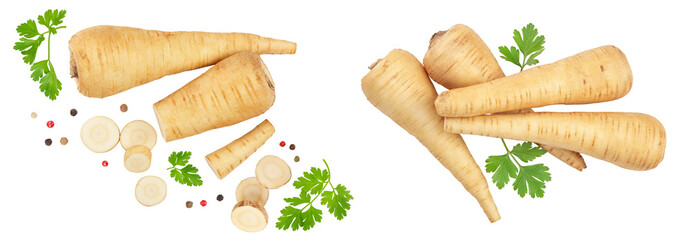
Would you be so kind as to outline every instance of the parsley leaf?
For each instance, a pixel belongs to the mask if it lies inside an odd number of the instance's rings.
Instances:
[[[174,179],[177,182],[189,186],[202,186],[203,182],[199,174],[197,174],[198,170],[197,168],[190,164],[187,163],[191,157],[191,152],[188,151],[172,152],[168,160],[173,166],[166,170],[170,170],[170,177]]]
[[[519,158],[522,162],[527,163],[545,154],[545,150],[538,146],[533,147],[531,142],[525,142],[517,144],[509,152],[505,140],[501,139],[507,152],[506,154],[493,156],[489,156],[486,162],[486,170],[489,174],[493,172],[492,180],[500,190],[509,183],[511,178],[516,179],[513,183],[513,189],[517,191],[518,195],[523,197],[528,193],[533,198],[538,197],[542,198],[544,194],[545,182],[550,181],[551,179],[548,167],[541,164],[522,166],[518,160]]]
[[[493,156],[489,156],[486,162],[486,170],[488,173],[495,172],[492,177],[492,181],[496,184],[499,189],[502,189],[510,180],[510,178],[516,178],[518,169],[513,163],[510,158],[508,154]]]
[[[350,195],[350,191],[346,189],[346,187],[339,184],[334,189],[334,191],[324,191],[322,194],[321,204],[327,206],[330,214],[331,212],[338,220],[342,220],[347,214],[346,211],[350,209],[349,199],[350,200],[354,198]]]
[[[321,222],[323,211],[314,207],[314,201],[321,197],[321,205],[326,205],[330,213],[334,215],[338,220],[342,220],[346,215],[351,206],[349,202],[353,197],[345,186],[338,184],[335,188],[331,182],[330,169],[327,162],[323,160],[327,169],[321,169],[313,167],[308,171],[303,173],[303,175],[293,182],[293,186],[300,191],[300,196],[283,199],[289,205],[281,210],[281,215],[276,223],[276,228],[283,230],[291,229],[295,231],[301,228],[305,231],[313,228],[317,222]],[[304,205],[301,209],[296,207]],[[329,186],[331,190],[326,190]]]
[[[539,64],[539,60],[535,58],[540,55],[544,51],[545,37],[542,35],[538,35],[538,30],[531,22],[519,31],[517,29],[513,31],[513,38],[518,47],[511,46],[509,49],[507,46],[499,46],[499,52],[503,55],[500,57],[520,67],[521,72],[526,66],[529,66]],[[522,53],[522,62],[520,59],[520,53]]]
[[[322,191],[325,185],[328,181],[330,177],[329,171],[325,170],[321,170],[317,168],[312,167],[309,172],[304,172],[303,176],[299,177],[296,181],[293,182],[293,186],[298,189],[300,189],[304,192],[308,192],[313,195],[318,193]]]
[[[517,190],[518,194],[522,197],[524,197],[528,191],[529,195],[533,198],[537,197],[542,198],[544,195],[545,182],[550,181],[552,176],[548,172],[549,168],[540,163],[535,165],[525,166],[520,166],[520,171],[513,185],[514,190]]]
[[[545,154],[546,150],[542,149],[541,147],[537,146],[532,147],[532,143],[530,142],[525,142],[516,145],[512,148],[511,152],[513,155],[517,157],[524,162],[527,163]]]
[[[31,65],[30,69],[31,73],[31,80],[40,82],[39,89],[43,92],[45,96],[52,100],[56,99],[62,89],[61,83],[57,77],[50,59],[50,40],[52,35],[57,34],[57,30],[66,27],[61,25],[66,14],[66,10],[56,10],[47,10],[44,14],[37,17],[38,21],[31,19],[17,26],[16,30],[20,37],[19,41],[15,43],[13,49],[19,51],[23,56],[23,61],[27,64]],[[47,38],[47,59],[42,61],[35,62],[38,49]],[[42,34],[38,29],[37,23],[48,29]]]

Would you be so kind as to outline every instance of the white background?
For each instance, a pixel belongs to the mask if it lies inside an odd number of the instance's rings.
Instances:
[[[481,1],[415,2],[361,2],[327,3],[323,1],[301,4],[287,2],[223,1],[215,3],[126,1],[58,3],[54,1],[4,2],[0,10],[2,70],[0,140],[0,239],[70,238],[149,239],[344,239],[352,237],[372,237],[465,239],[488,238],[558,239],[605,238],[687,238],[689,206],[687,175],[690,166],[687,151],[688,68],[689,38],[687,7],[663,0],[645,4],[594,1],[485,3]],[[421,144],[372,106],[361,93],[360,80],[368,71],[367,66],[394,48],[403,48],[422,58],[432,34],[461,22],[473,28],[498,55],[497,46],[512,44],[512,30],[533,22],[546,38],[546,50],[539,58],[545,64],[601,45],[614,44],[625,52],[635,75],[633,88],[626,97],[612,102],[589,105],[544,107],[539,111],[614,111],[641,112],[653,115],[665,125],[668,139],[665,159],[656,169],[643,172],[630,171],[586,156],[588,168],[580,173],[548,155],[537,160],[549,166],[552,176],[543,199],[520,198],[511,188],[490,188],[503,219],[491,225],[476,202]],[[159,137],[150,171],[138,175],[123,168],[121,146],[103,155],[89,152],[79,140],[79,128],[86,119],[101,114],[112,118],[121,127],[131,120],[144,119],[158,129],[151,105],[207,70],[203,69],[173,75],[105,99],[86,98],[77,92],[75,83],[69,76],[67,43],[71,35],[84,28],[103,24],[130,26],[148,29],[246,32],[297,42],[298,48],[296,55],[263,55],[276,83],[277,101],[265,115],[231,126],[167,144]],[[275,154],[288,160],[295,177],[312,166],[323,167],[322,158],[328,159],[333,173],[332,181],[348,186],[355,198],[347,217],[339,222],[329,215],[310,232],[279,231],[273,227],[284,204],[282,198],[297,194],[291,186],[272,191],[267,206],[270,227],[259,233],[245,233],[235,228],[229,218],[238,181],[253,175],[255,162],[265,154]],[[29,78],[29,67],[11,47],[18,37],[14,30],[17,25],[44,12],[48,8],[67,9],[66,26],[52,40],[52,60],[64,87],[57,101],[49,101]],[[215,178],[202,157],[245,133],[265,118],[271,119],[277,130],[268,143],[222,181]],[[171,180],[166,171],[169,152],[188,149],[194,153],[191,162],[198,167],[205,184],[201,187],[185,187]],[[158,175],[168,183],[168,197],[160,205],[146,208],[134,199],[134,185],[144,175]],[[487,156],[505,153],[498,139],[465,136],[469,147],[481,167]],[[506,74],[516,73],[519,68],[500,60]],[[294,152],[277,146],[281,140],[298,145]],[[71,140],[65,147],[57,143],[63,135]],[[119,104],[128,103],[130,111],[121,114]],[[192,210],[183,207],[188,199],[196,202]],[[44,126],[47,120],[56,121],[52,130]],[[55,141],[49,148],[43,144],[45,137]],[[77,117],[68,116],[71,108],[79,109]],[[224,193],[226,201],[216,202],[215,196]],[[296,153],[303,159],[298,164],[291,161]],[[38,59],[45,58],[45,47],[41,47]],[[198,204],[203,198],[210,203],[204,208]],[[100,161],[108,160],[111,166],[103,168]],[[32,111],[38,112],[38,119],[29,118]]]

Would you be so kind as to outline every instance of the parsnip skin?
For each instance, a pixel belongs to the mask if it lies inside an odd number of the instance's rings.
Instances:
[[[467,117],[532,108],[556,104],[581,104],[602,102],[614,100],[625,96],[629,91],[632,85],[632,73],[625,55],[617,48],[613,46],[604,46],[583,52],[550,64],[535,67],[510,76],[466,87],[449,90],[439,95],[435,102],[436,109],[439,115],[446,117]]]
[[[653,117],[642,113],[586,112],[560,113],[551,112],[541,112],[537,113],[509,114],[498,114],[465,118],[446,118],[444,126],[446,131],[455,133],[479,135],[529,141],[540,142],[561,148],[579,152],[614,164],[623,168],[634,170],[647,170],[655,168],[662,160],[664,156],[666,143],[666,134],[663,125]]]
[[[424,67],[431,79],[440,84],[448,89],[452,89],[469,86],[486,82],[505,76],[489,48],[479,36],[470,28],[461,24],[457,24],[446,31],[442,31],[435,34],[431,37],[429,48],[423,59]]]
[[[264,113],[273,105],[275,98],[275,91],[273,81],[265,65],[257,53],[250,52],[242,52],[231,56],[217,64],[200,76],[165,98],[154,104],[154,108],[162,136],[167,142],[198,134],[210,130],[235,124],[254,117]]]
[[[296,50],[296,44],[291,42],[263,37],[252,34],[242,33],[179,32],[168,32],[116,26],[95,26],[76,33],[69,41],[71,75],[75,79],[79,92],[88,97],[103,98],[169,75],[212,65],[217,63],[233,54],[243,51],[253,51],[259,54],[293,54]]]
[[[500,216],[492,197],[482,171],[473,158],[460,135],[443,132],[443,119],[434,111],[433,102],[437,95],[436,91],[421,64],[412,54],[403,50],[396,49],[370,67],[371,71],[362,79],[362,88],[366,97],[373,105],[421,142],[443,166],[447,168],[477,200],[491,222],[499,220]]]
[[[220,180],[222,179],[237,167],[260,147],[272,136],[275,131],[274,127],[268,120],[264,120],[253,129],[241,137],[235,140],[223,147],[207,155],[205,158],[212,170]]]
[[[428,50],[424,57],[424,66],[431,79],[449,89],[464,87],[486,82],[505,77],[505,75],[489,48],[477,33],[470,28],[462,24],[458,24],[445,31],[438,32],[432,36]],[[555,157],[578,170],[582,171],[586,166],[583,158],[579,153],[550,146],[536,143],[538,145]],[[530,108],[523,111],[532,111]]]

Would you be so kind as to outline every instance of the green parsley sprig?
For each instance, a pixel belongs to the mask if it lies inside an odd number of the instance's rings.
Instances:
[[[202,186],[203,182],[200,176],[197,174],[198,170],[197,168],[190,164],[187,163],[191,157],[191,152],[188,151],[172,152],[168,160],[173,166],[166,170],[170,170],[170,176],[176,181],[182,184],[189,186]]]
[[[547,151],[538,146],[533,147],[531,142],[518,143],[510,151],[504,139],[500,139],[507,153],[502,155],[497,155],[489,156],[486,162],[486,172],[493,173],[492,180],[500,190],[509,183],[511,178],[514,179],[513,188],[522,197],[528,194],[533,198],[537,197],[541,198],[544,196],[545,182],[551,181],[551,174],[548,172],[549,168],[543,164],[523,165],[519,162],[528,163],[545,154]],[[540,55],[544,50],[545,37],[542,35],[538,35],[538,31],[532,23],[530,23],[522,29],[522,33],[515,29],[513,38],[518,47],[511,46],[510,48],[503,46],[499,47],[499,51],[503,54],[502,58],[520,67],[520,72],[527,66],[535,65],[540,62],[536,57]],[[522,62],[520,59],[520,53],[522,53]]]
[[[322,211],[314,206],[314,202],[321,196],[320,203],[328,208],[329,213],[333,214],[338,220],[342,220],[346,215],[351,206],[349,202],[353,197],[345,186],[339,184],[334,187],[331,181],[331,172],[327,162],[323,159],[327,169],[321,169],[313,167],[293,182],[293,186],[300,191],[300,196],[284,199],[289,205],[280,211],[282,215],[278,220],[275,226],[279,229],[286,230],[290,228],[294,231],[298,230],[300,227],[305,231],[314,227],[317,222],[321,222],[322,218]],[[304,206],[299,208],[300,204]]]
[[[538,64],[539,60],[536,59],[544,50],[545,37],[542,35],[538,35],[538,31],[532,23],[529,23],[528,25],[522,28],[522,35],[516,28],[513,33],[513,38],[518,47],[512,46],[509,48],[506,46],[499,47],[499,52],[504,55],[500,57],[520,67],[521,72],[524,68],[524,67]],[[522,53],[522,62],[520,59],[520,53]]]
[[[16,29],[20,36],[19,41],[15,43],[13,48],[18,51],[24,56],[23,61],[27,64],[31,65],[30,71],[32,80],[40,83],[39,89],[51,100],[55,100],[62,88],[61,83],[58,79],[54,68],[50,58],[50,41],[52,35],[57,34],[57,30],[67,27],[61,25],[66,14],[66,10],[47,10],[43,15],[39,15],[37,19],[38,24],[46,27],[47,31],[40,33],[36,22],[32,19],[27,20],[26,22],[19,25]],[[38,48],[47,38],[47,59],[41,61],[35,62]]]

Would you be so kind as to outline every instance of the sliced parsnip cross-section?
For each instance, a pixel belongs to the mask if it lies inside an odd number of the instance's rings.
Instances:
[[[151,125],[144,121],[140,120],[136,120],[129,123],[123,127],[120,138],[121,146],[126,150],[133,146],[140,145],[144,145],[149,149],[153,149],[157,141],[157,134],[155,130]]]
[[[268,216],[266,210],[259,204],[255,202],[251,201],[241,201],[236,204],[233,209],[231,215],[231,219],[234,225],[239,229],[248,232],[257,232],[263,230],[267,226],[268,220]]]
[[[291,170],[287,163],[282,159],[276,156],[272,155],[267,155],[260,160],[257,164],[255,172],[256,177],[259,183],[265,187],[269,189],[275,189],[280,187],[286,184],[291,178]]]
[[[145,206],[153,206],[158,204],[164,200],[167,194],[167,187],[165,182],[161,178],[154,176],[145,176],[140,179],[137,184],[135,190],[135,195],[138,202]]]
[[[247,200],[255,202],[264,207],[269,197],[269,190],[265,187],[259,183],[256,177],[250,177],[240,182],[236,190],[236,201],[241,202]]]
[[[124,158],[124,162],[125,168],[131,172],[140,173],[138,172],[143,172],[149,169],[151,162],[151,152],[149,148],[145,146],[141,145],[137,145],[135,146],[129,147],[125,153]]]
[[[115,147],[119,141],[120,137],[120,133],[119,128],[114,121],[109,118],[102,116],[96,116],[86,121],[82,126],[80,134],[82,141],[87,148],[96,153],[101,153],[109,151]]]

